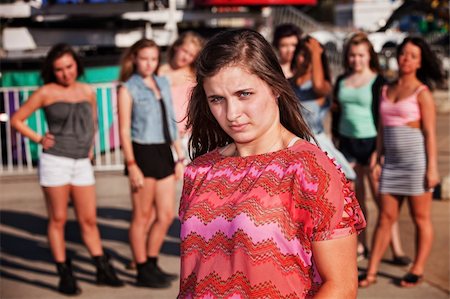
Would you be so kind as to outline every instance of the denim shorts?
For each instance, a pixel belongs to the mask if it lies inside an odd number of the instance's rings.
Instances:
[[[44,187],[54,187],[67,185],[80,186],[89,186],[95,184],[95,179],[91,162],[88,158],[76,159],[44,153],[42,153],[39,162],[39,177],[40,185]]]

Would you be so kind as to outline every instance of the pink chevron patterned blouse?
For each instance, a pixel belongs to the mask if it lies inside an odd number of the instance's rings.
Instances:
[[[181,234],[181,277],[179,298],[311,298],[323,284],[312,257],[312,242],[340,238],[362,230],[366,223],[360,208],[344,176],[330,158],[314,145],[302,140],[290,147],[279,151],[247,157],[226,157],[216,150],[199,157],[188,166],[185,172],[183,191],[180,206]]]

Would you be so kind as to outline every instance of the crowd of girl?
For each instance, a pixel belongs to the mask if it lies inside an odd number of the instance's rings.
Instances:
[[[225,32],[214,37],[204,46],[203,38],[193,32],[184,32],[169,50],[167,62],[160,67],[160,49],[154,41],[142,38],[126,50],[121,58],[118,97],[120,137],[130,189],[132,212],[129,234],[132,257],[131,268],[137,269],[136,285],[153,288],[167,288],[179,276],[164,271],[158,263],[158,256],[168,229],[174,218],[176,182],[185,175],[179,213],[181,224],[181,270],[179,298],[242,296],[253,298],[262,292],[302,298],[318,297],[355,298],[357,285],[357,258],[369,258],[369,248],[364,231],[367,215],[364,179],[368,179],[370,189],[380,211],[371,249],[368,271],[359,277],[359,287],[366,287],[376,282],[378,266],[387,246],[391,242],[394,264],[407,265],[412,262],[403,251],[396,222],[402,201],[407,198],[417,230],[417,248],[410,270],[401,281],[401,286],[413,286],[421,281],[433,236],[430,218],[431,192],[439,181],[436,161],[435,110],[430,89],[443,78],[438,61],[425,42],[419,38],[406,38],[397,51],[399,76],[389,84],[383,76],[371,43],[364,33],[353,34],[347,41],[344,51],[344,73],[333,83],[324,48],[313,37],[303,37],[300,28],[286,23],[275,29],[272,46],[257,32],[245,29]],[[97,283],[118,287],[123,285],[102,247],[96,221],[94,178],[90,162],[96,119],[96,98],[89,86],[76,80],[82,73],[81,64],[75,52],[66,45],[56,45],[49,53],[42,73],[46,84],[35,92],[12,118],[12,124],[20,133],[43,146],[39,174],[49,213],[48,238],[60,278],[59,291],[66,294],[80,293],[69,259],[65,254],[64,232],[69,196],[73,199],[83,238],[97,268]],[[49,131],[42,137],[27,126],[25,120],[39,107],[45,110]],[[327,134],[325,120],[330,109],[332,113],[331,137]],[[188,158],[194,159],[185,170]]]
[[[376,53],[366,34],[361,32],[352,34],[346,41],[343,53],[344,73],[338,76],[331,93],[331,78],[324,49],[312,37],[299,38],[297,26],[290,24],[283,24],[276,28],[273,43],[278,51],[280,64],[291,68],[283,69],[284,73],[290,80],[301,104],[302,112],[322,149],[337,160],[348,179],[353,180],[356,196],[367,220],[365,180],[367,180],[372,196],[380,209],[370,254],[366,234],[363,230],[359,235],[357,251],[359,260],[370,256],[368,271],[360,276],[359,287],[366,287],[376,282],[378,266],[389,242],[393,254],[392,265],[410,266],[409,272],[400,280],[400,286],[413,286],[422,281],[425,263],[431,249],[433,234],[430,216],[433,189],[439,182],[437,166],[436,132],[436,114],[431,90],[442,81],[443,75],[438,59],[424,40],[418,37],[409,37],[397,48],[398,78],[388,81],[383,77]],[[407,198],[416,229],[417,241],[415,255],[413,260],[406,256],[402,248],[397,220],[401,203]],[[333,140],[339,150],[330,146],[326,139],[316,134],[323,131],[323,122],[326,112],[331,105],[332,119],[330,128]],[[348,169],[349,164],[353,166],[355,177]]]

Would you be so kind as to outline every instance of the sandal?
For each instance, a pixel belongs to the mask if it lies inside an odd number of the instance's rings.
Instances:
[[[398,266],[407,266],[411,264],[412,262],[412,261],[408,256],[404,255],[405,256],[394,256],[393,261],[392,259],[391,264]]]
[[[400,286],[405,287],[412,287],[416,286],[422,282],[423,280],[423,275],[419,275],[409,272],[401,279],[400,284]]]
[[[365,273],[358,276],[358,286],[361,288],[366,288],[376,283],[377,283],[377,278],[375,273]]]

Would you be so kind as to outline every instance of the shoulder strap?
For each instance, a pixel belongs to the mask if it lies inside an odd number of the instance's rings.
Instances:
[[[428,86],[424,84],[422,85],[420,85],[416,90],[414,93],[416,96],[422,91],[428,89]]]

